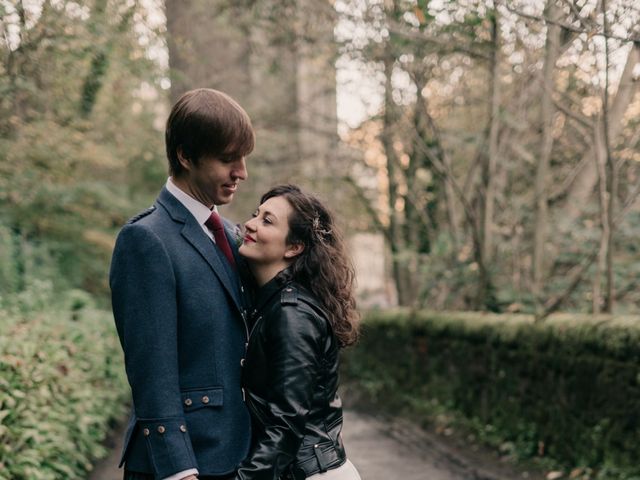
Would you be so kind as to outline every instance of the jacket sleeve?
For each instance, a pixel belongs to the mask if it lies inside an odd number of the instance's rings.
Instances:
[[[161,241],[155,233],[141,225],[133,223],[125,226],[119,234],[113,254],[110,276],[113,310],[119,337],[124,352],[126,373],[131,387],[137,426],[145,438],[148,453],[157,478],[167,477],[175,473],[197,467],[186,426],[179,387],[177,339],[177,310],[175,277],[170,259]]]
[[[259,422],[263,427],[254,429],[254,439],[252,451],[247,459],[241,463],[237,475],[238,480],[277,480],[295,459],[304,436],[306,421],[311,405],[314,389],[322,364],[323,343],[327,333],[325,320],[315,315],[301,311],[294,306],[285,306],[279,319],[269,319],[268,335],[265,339],[269,376],[268,397],[263,399],[250,399],[250,405],[256,406],[257,402]]]

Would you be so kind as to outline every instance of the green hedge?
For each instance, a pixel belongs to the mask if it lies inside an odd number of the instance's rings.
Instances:
[[[123,419],[128,393],[121,362],[121,353],[110,313],[90,309],[86,294],[74,293],[68,298],[67,308],[28,312],[29,308],[0,308],[0,480],[78,479],[85,478],[94,460],[107,454],[102,444],[116,421]]]
[[[379,408],[385,407],[395,412],[409,414],[425,423],[449,422],[470,429],[481,440],[500,447],[503,452],[521,458],[544,458],[548,464],[567,468],[584,467],[603,479],[640,479],[640,317],[598,318],[574,315],[558,315],[541,324],[535,324],[530,316],[490,315],[471,313],[413,312],[399,310],[387,312],[372,312],[365,315],[362,340],[358,346],[346,352],[343,371],[348,380]]]

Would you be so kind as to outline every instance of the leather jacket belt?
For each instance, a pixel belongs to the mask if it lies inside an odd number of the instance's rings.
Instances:
[[[321,473],[325,472],[329,469],[336,468],[342,465],[346,460],[345,456],[332,445],[328,444],[313,445],[313,454],[310,454],[303,460],[291,465],[282,478],[282,480],[303,480],[317,473]]]

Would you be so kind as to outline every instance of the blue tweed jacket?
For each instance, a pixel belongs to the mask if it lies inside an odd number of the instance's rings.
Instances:
[[[194,467],[203,475],[222,475],[232,472],[248,452],[250,440],[250,420],[241,389],[241,361],[244,356],[247,333],[245,318],[247,304],[240,281],[220,252],[186,208],[164,188],[153,207],[130,220],[119,233],[112,258],[110,280],[114,318],[125,358],[126,371],[132,392],[133,409],[125,440],[121,463],[132,471],[151,473],[159,479]],[[237,256],[235,242],[225,221],[231,246]]]

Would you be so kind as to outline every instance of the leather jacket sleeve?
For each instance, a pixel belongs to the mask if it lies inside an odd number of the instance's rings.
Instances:
[[[301,445],[317,379],[322,365],[323,346],[328,333],[328,327],[325,319],[297,306],[289,306],[278,308],[279,318],[269,318],[266,326],[264,341],[269,379],[267,393],[261,398],[249,392],[248,403],[258,421],[254,431],[253,447],[249,456],[239,467],[237,478],[244,480],[277,480],[294,460]]]

